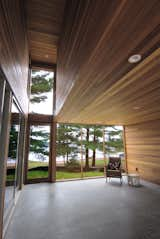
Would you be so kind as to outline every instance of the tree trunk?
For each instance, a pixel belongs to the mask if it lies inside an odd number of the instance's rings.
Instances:
[[[65,167],[65,155],[63,155],[63,163]]]
[[[92,167],[95,167],[96,161],[96,149],[94,149],[93,151],[93,155],[92,158],[93,156],[92,161]],[[95,144],[96,138],[95,133],[94,131],[94,136],[93,141]]]
[[[88,146],[86,147],[86,151],[85,164],[85,169],[89,169],[89,153]],[[86,140],[88,143],[89,139],[89,128],[87,128]]]
[[[96,150],[93,150],[93,154],[92,158],[93,156],[92,161],[92,167],[95,167],[96,161]]]
[[[67,159],[67,164],[68,162],[68,152],[66,153]]]

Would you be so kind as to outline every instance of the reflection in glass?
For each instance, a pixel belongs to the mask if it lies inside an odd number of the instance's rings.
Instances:
[[[21,119],[21,114],[13,100],[12,104],[11,113],[11,123],[10,127],[9,144],[8,156],[7,163],[6,178],[6,182],[5,197],[4,208],[5,212],[13,205],[14,201],[15,193],[16,189],[18,186],[18,169],[17,171],[18,165],[18,160],[19,140],[20,127]]]
[[[50,133],[50,126],[46,125],[40,126],[31,125],[30,128],[30,145],[29,150],[30,148],[29,154],[28,165],[28,169],[27,178],[29,179],[44,178],[48,178],[49,155],[49,151]]]

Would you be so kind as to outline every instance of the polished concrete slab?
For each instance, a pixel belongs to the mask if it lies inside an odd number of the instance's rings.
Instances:
[[[93,179],[91,180],[84,180],[68,182],[59,182],[55,184],[47,184],[45,183],[25,186],[21,195],[7,234],[6,239],[107,239],[105,238],[114,239],[160,239],[160,187],[149,183],[143,182],[143,186],[138,188],[131,187],[126,184],[120,185],[118,180],[114,179],[109,183],[105,183],[105,179]]]

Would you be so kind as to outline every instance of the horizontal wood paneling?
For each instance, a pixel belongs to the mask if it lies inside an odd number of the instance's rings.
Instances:
[[[160,118],[159,106],[160,102],[160,85],[159,81],[160,69],[160,50],[158,50],[160,39],[160,1],[156,0],[150,1],[142,0],[135,2],[134,0],[124,1],[114,0],[116,1],[99,1],[93,0],[89,1],[77,0],[67,1],[68,4],[66,8],[67,14],[59,48],[57,68],[56,108],[57,120],[59,122],[102,124],[131,124],[145,121],[153,119]],[[128,63],[128,56],[139,52],[142,56],[142,61],[138,64],[132,64]],[[135,110],[134,107],[140,107],[140,110]]]
[[[141,177],[147,180],[160,184],[160,120],[155,120],[157,121],[152,121],[144,123],[134,125],[126,126],[125,129],[126,149],[127,157],[127,161],[128,171],[131,172],[135,172],[137,167]]]
[[[63,20],[63,16],[65,4],[65,0],[29,0],[27,1],[26,1],[27,23],[29,41],[29,45],[31,58],[34,61],[38,61],[47,63],[51,64],[56,63],[57,59],[57,48]]]
[[[24,17],[24,10],[23,1],[17,0],[2,0],[0,3],[0,61],[1,67],[10,85],[24,112],[28,112],[28,100],[27,91],[28,71],[29,59],[28,54],[28,50],[26,34],[25,22]]]

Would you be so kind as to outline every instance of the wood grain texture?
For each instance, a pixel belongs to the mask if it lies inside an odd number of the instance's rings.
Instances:
[[[160,130],[159,132],[160,124],[160,120],[155,120],[157,121],[150,121],[150,122],[133,125],[127,126],[125,128],[126,147],[127,157],[127,161],[128,171],[130,172],[134,172],[137,167],[140,174],[140,177],[153,182],[156,183],[160,184]]]
[[[28,112],[28,98],[27,93],[28,71],[29,60],[28,53],[27,36],[26,32],[24,16],[24,10],[23,1],[17,0],[2,0],[0,3],[0,64],[3,71],[6,77],[6,78],[10,85],[21,107],[25,113]]]
[[[35,61],[43,62],[51,64],[56,63],[57,59],[57,48],[63,20],[63,16],[65,4],[65,0],[46,0],[48,1],[40,0],[29,0],[27,1],[26,1],[27,23],[28,32],[29,44],[31,58],[34,62]]]
[[[116,0],[114,1],[95,1],[97,0],[85,1],[68,1],[68,6],[66,7],[67,15],[59,48],[57,68],[56,109],[56,118],[58,122],[102,124],[131,124],[153,119],[160,117],[159,106],[159,100],[160,90],[159,86],[160,64],[160,52],[158,48],[160,41],[160,1],[155,0],[151,1],[140,0],[135,3],[135,0],[123,1]],[[139,52],[142,56],[142,61],[138,64],[129,64],[127,60],[129,56]],[[140,107],[142,110],[135,110],[134,107]]]
[[[28,123],[30,124],[39,125],[43,124],[41,125],[45,124],[44,125],[48,123],[49,125],[53,120],[53,116],[51,115],[38,114],[34,114],[30,113],[29,115],[28,113]]]

